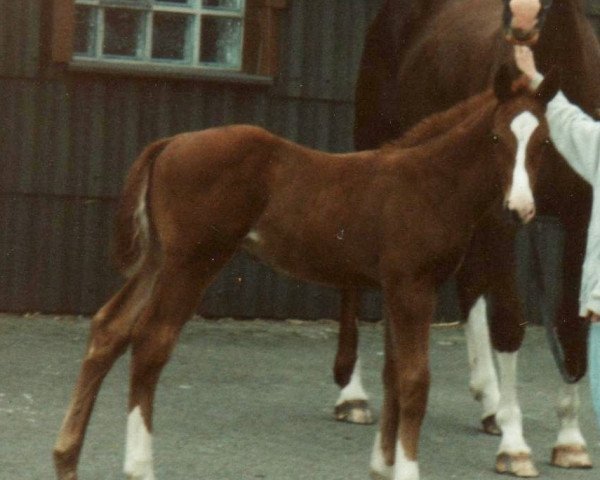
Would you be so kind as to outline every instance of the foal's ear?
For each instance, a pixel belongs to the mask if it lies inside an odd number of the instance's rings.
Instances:
[[[557,67],[553,67],[548,73],[541,84],[538,88],[535,93],[536,98],[538,99],[545,105],[554,98],[560,88],[561,82],[561,70]]]
[[[507,64],[503,64],[498,70],[495,76],[494,83],[494,91],[495,95],[501,103],[506,101],[510,99],[514,95],[512,89],[512,82],[513,80],[510,68]]]

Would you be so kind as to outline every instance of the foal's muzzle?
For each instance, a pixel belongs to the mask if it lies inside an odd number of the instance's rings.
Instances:
[[[505,39],[510,43],[514,45],[521,45],[532,46],[539,40],[540,32],[538,28],[530,30],[526,30],[518,28],[510,28],[510,27],[505,30]]]
[[[504,205],[505,209],[509,216],[512,222],[519,224],[526,224],[530,222],[534,218],[536,213],[535,204],[532,202],[511,202],[511,200],[507,200]]]

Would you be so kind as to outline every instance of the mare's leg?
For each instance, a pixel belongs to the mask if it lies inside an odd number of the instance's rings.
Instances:
[[[484,432],[493,435],[500,435],[500,430],[497,425],[495,417],[497,411],[500,396],[496,371],[493,361],[487,315],[487,306],[484,298],[480,297],[470,310],[465,328],[470,370],[470,379],[469,386],[473,397],[482,405],[482,425]]]
[[[64,419],[54,449],[54,461],[58,480],[77,480],[77,466],[83,443],[86,428],[88,424],[97,394],[105,377],[118,357],[125,351],[130,341],[131,330],[152,289],[153,278],[152,273],[142,271],[128,281],[124,287],[102,307],[92,320],[87,352],[84,358],[67,413]]]
[[[491,282],[490,275],[494,275],[489,266],[488,260],[493,253],[489,251],[488,235],[493,234],[493,224],[494,220],[491,216],[480,224],[473,237],[468,251],[456,276],[459,302],[463,318],[467,319],[465,330],[470,370],[470,380],[469,385],[472,395],[482,406],[481,422],[484,432],[493,435],[501,434],[494,417],[498,409],[499,395],[499,390],[497,377],[493,359],[488,322],[488,310],[484,295],[488,292]]]
[[[557,411],[560,423],[560,428],[555,446],[552,453],[551,463],[556,466],[566,468],[591,468],[592,464],[587,449],[586,442],[581,432],[578,419],[580,405],[578,385],[574,384],[565,384],[561,390]]]
[[[203,290],[230,255],[219,255],[213,250],[210,255],[202,256],[197,255],[189,256],[180,252],[166,257],[158,275],[152,298],[133,329],[131,338],[132,348],[131,378],[125,462],[124,469],[129,480],[154,480],[152,450],[152,419],[154,396],[161,371],[169,359],[183,325],[192,315],[198,303]]]
[[[371,459],[372,477],[397,480],[419,480],[419,471],[417,456],[420,430],[426,409],[430,379],[428,356],[429,330],[435,307],[435,289],[426,283],[414,282],[402,288],[397,282],[389,283],[384,288],[387,313],[386,332],[386,360],[383,375],[385,393],[379,431],[377,435]]]
[[[357,289],[346,289],[342,291],[341,312],[339,324],[338,347],[334,367],[334,379],[341,389],[340,394],[335,406],[334,415],[336,420],[359,424],[373,424],[373,416],[368,403],[368,396],[362,385],[360,362],[357,352],[358,348],[358,321],[361,303],[361,291]]]

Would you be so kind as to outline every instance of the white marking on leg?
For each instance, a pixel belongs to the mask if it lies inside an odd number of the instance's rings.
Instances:
[[[124,470],[129,479],[134,480],[154,480],[152,449],[152,437],[145,425],[141,412],[140,406],[136,406],[129,414],[127,424],[126,454]]]
[[[556,442],[556,446],[562,445],[567,446],[585,446],[586,443],[579,426],[578,416],[580,405],[578,390],[578,386],[574,384],[563,385],[561,390],[557,410],[558,417],[560,421],[560,428]]]
[[[419,480],[419,471],[418,462],[407,458],[401,443],[399,440],[396,444],[395,458],[394,475],[393,480]]]
[[[395,459],[395,463],[392,467],[386,464],[385,459],[381,445],[381,434],[379,430],[376,435],[370,463],[371,472],[376,473],[379,477],[391,480],[420,480],[418,461],[409,460],[406,455],[400,441],[396,441]]]
[[[386,479],[392,479],[393,472],[394,468],[386,464],[381,444],[381,434],[379,430],[376,434],[375,440],[371,456],[370,465],[371,472],[372,472]]]
[[[340,391],[340,395],[336,403],[336,406],[348,401],[357,400],[368,400],[369,397],[364,389],[362,384],[360,359],[357,359],[351,377],[350,382]]]
[[[500,393],[499,394],[497,375],[494,366],[487,319],[487,305],[484,298],[480,297],[471,309],[465,329],[470,369],[470,388],[473,395],[482,405],[482,418],[489,417],[497,412]]]
[[[511,187],[506,200],[509,209],[517,212],[523,222],[527,222],[531,220],[535,213],[535,205],[528,172],[526,168],[527,150],[528,144],[533,133],[539,125],[538,119],[531,113],[526,111],[517,116],[511,123],[511,129],[516,138],[517,144],[517,149]]]
[[[499,449],[499,453],[505,453],[512,454],[525,453],[529,454],[531,451],[523,436],[522,421],[522,413],[518,402],[517,393],[517,352],[512,353],[498,353],[497,356],[499,366],[500,378],[500,399],[498,411],[496,415],[496,419],[502,432],[502,437]]]

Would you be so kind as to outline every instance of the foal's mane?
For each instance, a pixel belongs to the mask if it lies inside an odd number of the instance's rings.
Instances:
[[[387,149],[409,148],[418,146],[437,137],[448,133],[456,127],[474,121],[473,115],[477,112],[483,113],[483,107],[487,105],[490,106],[495,103],[495,96],[492,89],[488,89],[459,103],[449,109],[430,116],[422,120],[400,137],[385,144],[382,148]]]

